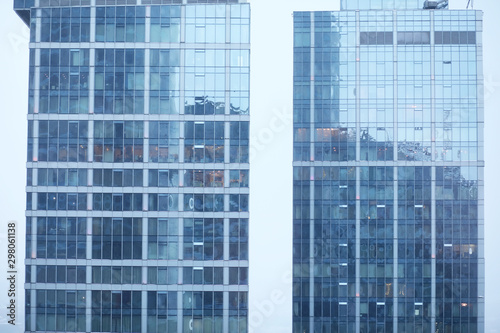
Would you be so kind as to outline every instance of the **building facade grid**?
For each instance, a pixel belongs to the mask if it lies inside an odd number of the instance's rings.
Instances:
[[[425,10],[401,0],[396,5],[405,10],[381,10],[380,1],[361,1],[356,5],[343,3],[344,10],[337,12],[295,12],[294,17],[294,241],[293,332],[484,332],[484,181],[482,73],[482,12],[476,11]]]
[[[31,28],[28,126],[27,187],[26,331],[103,332],[247,332],[248,301],[249,135],[249,29],[250,5],[236,1],[220,1],[209,4],[196,1],[174,4],[170,1],[15,1],[15,10]]]

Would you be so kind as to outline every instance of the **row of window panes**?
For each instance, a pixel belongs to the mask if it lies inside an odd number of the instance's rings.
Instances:
[[[87,210],[87,193],[38,193],[37,210]]]
[[[478,217],[478,205],[476,201],[473,200],[469,201],[464,201],[464,204],[456,203],[452,205],[453,201],[444,201],[436,203],[436,219],[452,219],[459,220],[457,219],[470,220],[476,220]]]
[[[41,9],[41,23],[40,27],[33,26],[41,30],[40,34],[42,42],[90,42],[90,7],[82,7],[80,8],[63,8]],[[31,39],[34,43],[35,34],[32,34]]]
[[[118,266],[92,266],[92,283],[107,284],[142,284],[142,267]],[[36,283],[86,283],[86,266],[51,266],[37,265],[36,278]],[[223,267],[201,267],[197,268],[189,267],[183,267],[183,284],[223,285]],[[178,284],[178,267],[148,267],[148,283],[161,285]],[[244,285],[248,284],[248,268],[242,267],[231,267],[229,270],[229,284],[234,285]]]
[[[42,283],[86,283],[86,266],[76,266],[36,265],[36,281],[33,282]]]
[[[181,13],[180,6],[151,6],[151,27],[150,42],[161,42],[178,43],[180,40],[180,21]]]
[[[96,42],[145,42],[145,7],[139,6],[129,6],[125,7],[96,7]]]
[[[58,72],[59,68],[51,68],[51,72],[41,71],[40,76],[40,90],[51,90],[52,92],[51,96],[59,94],[64,97],[68,97],[68,93],[62,94],[67,91],[71,90],[72,98],[75,95],[72,93],[80,90],[83,91],[88,90],[88,86],[89,68],[83,68],[79,70],[75,70],[63,72]]]
[[[86,235],[86,218],[80,217],[79,218],[73,217],[38,217],[36,227],[36,235],[56,235],[64,237],[66,236],[64,235],[73,236],[79,235],[82,236]]]
[[[141,329],[141,301],[142,299],[140,291],[92,291],[92,331],[99,332],[139,332]],[[113,310],[113,316],[110,314]]]
[[[95,259],[142,259],[142,218],[93,218],[92,232],[93,236],[92,243],[92,257]]]
[[[92,283],[107,284],[142,284],[142,267],[120,266],[92,266]],[[86,283],[86,266],[66,266],[44,265],[36,265],[36,283]],[[210,285],[223,285],[223,267],[183,267],[183,284]],[[169,285],[173,285],[178,284],[178,267],[148,267],[148,284]],[[229,285],[244,285],[248,284],[248,268],[242,267],[231,267],[229,270]],[[27,280],[28,284],[32,280]]]
[[[182,245],[183,260],[209,260],[248,260],[248,242],[238,241],[231,241],[229,247],[229,255],[227,259],[224,258],[223,252],[224,244],[221,242],[199,242],[195,243],[191,241],[185,241]],[[176,239],[174,240],[167,241],[167,237],[158,237],[150,236],[148,240],[148,250],[147,259],[167,260],[179,260],[179,244]],[[107,259],[111,258],[108,254]]]
[[[58,72],[67,68],[73,70],[78,67],[83,67],[85,68],[89,66],[89,50],[85,49],[40,49],[40,68],[42,72],[57,69]],[[117,68],[123,70],[127,68],[135,68],[137,70],[144,66],[144,50],[136,49],[96,49],[96,55],[95,62],[99,72],[105,69]],[[200,50],[188,49],[185,52],[185,67],[199,73],[201,69],[214,70],[217,68],[224,68],[226,63],[225,59],[226,51],[209,49]],[[150,66],[158,71],[162,73],[167,69],[172,72],[178,72],[180,64],[180,50],[176,49],[169,50],[157,49],[150,49]],[[230,50],[230,66],[233,68],[249,68],[249,50]]]
[[[183,246],[183,260],[248,260],[248,243],[235,241],[230,243],[229,250],[229,258],[223,259],[223,242],[207,242],[201,243],[185,242]],[[133,242],[116,240],[106,237],[94,237],[93,244],[93,259],[110,259],[114,260],[131,259],[142,259],[141,246],[141,239]],[[161,237],[149,236],[147,258],[161,260],[179,260],[179,244],[176,237],[168,241],[166,239],[172,237]],[[246,281],[245,274],[240,272],[242,281]],[[235,280],[237,275],[233,275]],[[176,285],[176,282],[171,283]]]
[[[41,91],[40,94],[39,106],[37,112],[41,114],[45,114],[49,113],[52,114],[56,113],[63,114],[88,114],[89,108],[89,98],[86,92],[77,93],[74,96],[72,91],[69,97],[64,91],[58,91],[57,93],[53,94]],[[36,112],[31,108],[32,104],[30,102],[30,113]]]
[[[211,309],[219,310],[223,310],[223,292],[210,292],[195,291],[191,292],[183,292],[183,305],[184,313],[189,313],[190,311],[185,310],[192,310],[194,313],[199,310],[203,311]],[[229,307],[230,313],[235,310],[248,310],[248,292],[229,292]],[[230,331],[234,333],[238,331]]]
[[[117,72],[107,71],[106,73],[100,72],[96,72],[95,77],[95,90],[103,90],[112,91],[119,97],[124,97],[117,94],[116,92],[136,90],[140,91],[144,90],[144,73],[140,72]],[[196,96],[203,92],[224,92],[226,90],[225,76],[225,72],[217,73],[202,73],[198,70],[193,73],[186,71],[185,78],[185,89]],[[149,89],[152,91],[159,91],[163,92],[180,90],[180,75],[177,73],[158,73],[152,72],[150,76],[150,82]],[[249,73],[231,73],[229,90],[233,91],[249,91]],[[71,90],[86,89],[88,85],[87,81],[88,73],[83,73],[78,86],[79,78],[75,76],[75,81],[71,76]],[[67,78],[64,73],[61,76],[61,84],[66,84],[61,89],[65,87],[70,88],[69,84],[70,80],[62,81]],[[61,88],[54,82],[59,78],[55,77],[50,89],[55,90]],[[45,83],[48,79],[42,82],[41,89],[49,89]],[[164,97],[171,97],[170,94]]]
[[[66,161],[86,161],[87,149],[88,125],[86,121],[39,121],[39,160]],[[31,149],[28,151],[32,153]]]
[[[92,283],[105,284],[142,284],[142,267],[118,266],[92,266]]]
[[[143,211],[143,193],[94,193],[93,196],[92,206],[94,211]],[[87,210],[87,193],[44,193],[38,192],[37,210]],[[224,194],[184,194],[184,202],[182,211],[208,212],[224,212]],[[179,201],[177,192],[170,194],[148,194],[148,211],[179,211]],[[229,212],[248,212],[248,194],[231,194],[227,195],[229,202]],[[27,209],[31,211],[31,195],[28,195]]]
[[[60,71],[58,68],[67,69],[71,68],[72,71],[80,67],[87,68],[88,70],[89,62],[89,57],[90,51],[87,49],[49,49],[42,48],[40,51],[40,67],[41,71],[48,71],[52,68],[52,72]],[[34,60],[33,56],[35,55],[31,54],[31,60]]]
[[[35,107],[33,100],[30,101],[30,113],[51,114],[87,114],[89,110],[89,97],[86,91],[67,92],[58,90],[55,94],[50,94],[46,91],[40,91],[39,106]],[[113,91],[112,96],[108,96],[103,91],[95,91],[94,108],[94,114],[144,114],[144,92],[140,90],[132,91]],[[207,115],[224,114],[226,109],[224,92],[217,92],[213,91],[202,97],[193,91],[188,91],[183,109],[185,114]],[[167,95],[162,91],[150,91],[149,114],[180,114],[181,109],[178,92],[171,92]],[[249,113],[249,101],[248,92],[242,91],[235,91],[231,93],[229,110],[230,114],[237,114],[244,115]],[[136,78],[139,74],[130,74]],[[131,81],[131,88],[135,84]]]
[[[348,161],[355,160],[355,149],[354,144],[350,144],[346,147],[341,145],[332,148],[327,146],[321,147],[316,146],[313,157],[311,157],[310,146],[299,143],[296,143],[294,149],[294,161],[309,161],[313,159],[317,161]],[[478,152],[477,143],[473,141],[461,141],[453,143],[458,146],[450,147],[447,141],[445,145],[436,145],[435,156],[436,160],[443,161],[476,161],[478,157]],[[416,142],[408,142],[403,140],[398,143],[397,159],[411,161],[430,161],[432,157],[431,141],[425,142],[423,144]],[[392,142],[387,143],[383,142],[379,143],[374,142],[363,145],[362,143],[361,159],[371,161],[379,161],[394,160]]]
[[[37,243],[36,256],[37,258],[60,259],[86,259],[86,236],[67,236],[69,237],[61,236],[36,236]],[[32,256],[34,253],[28,255]]]
[[[94,121],[94,138],[99,139],[143,139],[143,121]],[[39,138],[54,138],[58,136],[62,138],[82,138],[87,138],[87,121],[53,121],[39,120]],[[218,121],[214,122],[204,121],[202,122],[185,122],[186,140],[193,139],[195,144],[202,144],[204,140],[224,140],[224,122]],[[166,139],[170,138],[175,139],[179,139],[179,122],[155,121],[149,122],[149,138],[156,139]],[[230,139],[248,140],[249,133],[248,122],[230,122]],[[80,132],[77,130],[80,125]]]
[[[85,299],[86,291],[54,290],[36,290],[36,322],[35,326],[37,331],[49,331],[80,332],[85,331],[86,323],[86,303]],[[60,304],[66,305],[61,308]]]
[[[87,233],[87,220],[83,217],[78,218],[64,217],[38,217],[36,225],[36,235],[58,235],[63,237],[80,235],[84,237]],[[109,236],[113,235],[120,236],[138,236],[142,235],[142,218],[93,218],[92,235],[98,235]],[[204,237],[223,237],[223,219],[201,218],[203,219],[192,219],[186,218],[184,221],[184,235],[187,237],[193,237],[194,242],[200,241],[203,242]],[[172,236],[178,236],[178,219],[162,219],[150,218],[148,222],[149,235]],[[230,219],[230,229],[229,233],[231,240],[237,240],[241,237],[247,240],[248,234],[248,219]]]
[[[73,168],[73,169],[37,168],[38,178],[37,186],[87,186],[87,169],[79,169]],[[32,185],[32,173],[33,169],[29,168],[28,171],[27,185],[30,186]]]
[[[183,284],[186,285],[192,284],[199,285],[223,285],[223,267],[183,267]],[[174,285],[178,284],[178,267],[148,267],[148,284],[167,285]],[[244,285],[248,284],[248,268],[231,267],[229,270],[229,285]],[[120,283],[117,279],[116,283]]]
[[[95,38],[96,42],[145,42],[145,18],[121,18],[111,19],[98,16],[96,24],[96,33]],[[41,26],[42,36],[41,42],[88,42],[90,39],[90,18],[81,18],[76,23],[70,24],[70,19],[52,19],[52,22],[42,22]],[[208,22],[203,25],[194,22],[190,24],[189,19],[186,25],[186,42],[191,43],[226,43],[226,24],[225,19],[212,19],[219,21],[214,24]],[[151,31],[150,42],[180,43],[180,18],[172,18],[168,20],[163,20],[151,19]],[[231,30],[231,43],[248,43],[250,35],[248,19],[240,19],[236,18],[232,19]]]
[[[105,144],[107,145],[95,145],[94,150],[94,161],[99,162],[139,162],[143,161],[143,144],[133,145],[129,144],[121,145]],[[224,163],[224,144],[216,145],[204,144],[200,145],[186,144],[184,151],[184,161],[194,163]],[[150,139],[149,150],[149,156],[150,162],[160,163],[175,162],[179,161],[179,151],[180,147],[178,143],[158,143],[156,139]],[[243,142],[235,141],[230,148],[230,163],[248,163],[248,139]],[[70,149],[69,160],[74,161],[80,160],[85,162],[86,154],[86,145],[77,151],[77,147],[70,147]],[[66,160],[67,156],[66,149],[57,155],[57,146],[52,147],[53,153],[49,156],[48,160],[53,161],[61,160]],[[39,154],[38,161],[46,161],[47,157],[44,150],[41,150],[43,154]],[[32,150],[28,151],[32,154]]]
[[[119,92],[114,92],[117,96],[107,96],[96,91],[94,113],[99,114],[144,114],[144,97],[142,91],[137,91],[134,93],[125,92],[125,96],[120,95]],[[226,109],[225,102],[225,97],[223,92],[212,92],[202,97],[196,95],[194,91],[188,91],[183,109],[185,114],[207,115],[220,114],[224,114]],[[149,102],[149,114],[179,114],[181,109],[178,92],[171,92],[167,94],[161,91],[151,91]],[[71,97],[72,103],[69,109],[62,104],[59,111],[58,97],[54,96],[54,105],[47,106],[48,99],[40,101],[46,104],[40,104],[40,113],[88,113],[88,97],[81,96],[78,103],[78,97]],[[248,93],[244,92],[232,92],[230,99],[230,114],[249,114],[249,100]],[[67,103],[67,98],[63,96],[60,103]]]
[[[132,259],[142,259],[142,237],[132,237],[106,236],[102,237],[98,236],[94,236],[92,242],[92,258],[95,259],[123,260]]]
[[[224,170],[167,170],[149,169],[148,173],[149,177],[148,186],[153,187],[179,187],[179,171],[184,174],[184,187],[224,187]],[[143,169],[92,169],[93,175],[93,186],[114,187],[143,187]],[[39,168],[37,186],[88,186],[87,177],[88,169],[51,169]],[[229,187],[248,187],[249,181],[249,170],[229,170],[230,174]],[[33,169],[28,167],[27,176],[27,185],[32,187],[33,183],[32,178]]]

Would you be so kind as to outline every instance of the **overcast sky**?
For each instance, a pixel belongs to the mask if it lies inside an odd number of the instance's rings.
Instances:
[[[250,330],[255,333],[291,333],[292,204],[292,12],[296,10],[339,10],[339,0],[252,0],[252,7],[251,141],[252,149],[251,181],[250,296]],[[0,142],[4,142],[0,166],[0,267],[6,267],[6,241],[7,221],[18,221],[18,248],[19,252],[18,269],[23,271],[24,245],[25,171],[26,149],[28,78],[28,30],[12,10],[12,0],[0,0],[0,74],[3,78],[0,82]],[[495,206],[499,204],[500,174],[500,158],[497,147],[500,140],[500,129],[494,125],[500,124],[500,49],[498,39],[499,28],[500,0],[475,0],[475,8],[485,11],[484,34],[484,55],[486,122],[486,240],[486,333],[500,332],[500,291],[498,287],[500,268],[497,257],[500,253],[500,224],[496,219]],[[0,331],[7,333],[18,333],[23,331],[24,293],[17,294],[18,315],[16,328],[6,324],[6,269],[0,269]],[[468,0],[450,0],[453,9],[464,9]],[[17,290],[22,292],[24,279],[24,272],[18,276]]]

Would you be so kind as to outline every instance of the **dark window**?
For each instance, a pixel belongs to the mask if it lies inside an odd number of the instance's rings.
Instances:
[[[363,45],[392,45],[393,43],[393,32],[361,32],[360,35],[360,44]]]
[[[414,32],[398,32],[398,44],[406,45],[417,44],[430,44],[430,32],[418,31]]]
[[[476,32],[472,31],[435,31],[435,44],[442,44],[446,45],[453,44],[476,44]]]

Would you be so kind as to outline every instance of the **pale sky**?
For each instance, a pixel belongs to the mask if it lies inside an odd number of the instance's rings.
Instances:
[[[250,214],[251,218],[250,253],[250,333],[290,333],[292,310],[291,296],[292,244],[292,42],[292,12],[303,10],[339,10],[339,0],[252,0],[251,141],[252,149]],[[28,30],[12,9],[13,0],[1,0],[0,5],[0,67],[0,72],[4,79],[0,81],[0,120],[0,141],[5,143],[0,168],[0,267],[6,267],[6,234],[8,221],[18,221],[18,276],[17,291],[18,314],[16,327],[6,324],[7,268],[0,269],[0,331],[7,333],[23,333],[24,321],[24,220],[25,198],[25,166],[26,156],[28,77]],[[496,257],[500,252],[500,243],[497,239],[500,234],[500,224],[496,224],[495,209],[498,203],[500,184],[500,157],[495,148],[500,140],[500,131],[493,124],[500,124],[500,47],[498,42],[500,7],[500,0],[475,0],[475,8],[485,11],[483,40],[484,48],[486,143],[485,151],[486,161],[486,229],[485,233],[486,277],[486,333],[500,332],[500,291],[499,284],[500,266]],[[450,0],[453,9],[464,9],[468,0]]]

